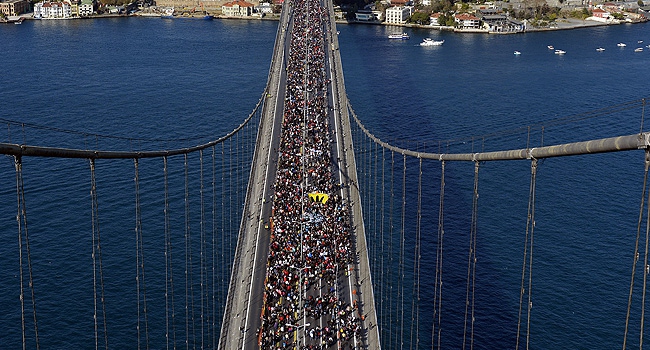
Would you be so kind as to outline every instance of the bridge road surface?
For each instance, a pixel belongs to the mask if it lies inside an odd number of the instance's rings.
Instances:
[[[267,224],[271,215],[273,188],[276,170],[286,88],[286,63],[290,40],[289,34],[292,27],[292,10],[286,1],[281,14],[267,86],[266,94],[244,209],[222,325],[219,349],[259,349],[258,333],[261,323],[266,266],[269,250],[270,234]],[[353,203],[350,215],[353,246],[356,250],[355,262],[347,276],[341,272],[338,277],[339,295],[340,300],[350,305],[356,300],[363,318],[360,322],[361,332],[355,341],[357,349],[380,349],[379,337],[371,283],[359,195],[356,183],[356,170],[348,117],[345,91],[332,5],[331,1],[325,1],[330,17],[330,27],[325,29],[327,46],[326,55],[326,69],[328,78],[332,81],[329,87],[328,95],[330,126],[332,134],[332,155],[335,179],[341,183],[342,198]],[[298,338],[306,339],[304,328]]]

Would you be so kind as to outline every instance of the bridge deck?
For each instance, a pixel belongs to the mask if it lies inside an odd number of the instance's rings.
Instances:
[[[292,348],[313,346],[319,348],[380,348],[358,189],[356,185],[356,172],[339,52],[331,2],[320,9],[330,18],[323,21],[322,27],[305,29],[301,27],[304,15],[297,1],[294,9],[285,3],[279,25],[255,156],[239,238],[219,346],[222,349],[258,349],[263,341],[288,344]],[[324,79],[331,83],[325,84],[322,96],[310,90],[311,82],[303,82],[305,103],[304,118],[300,125],[318,125],[316,118],[320,118],[328,130],[303,129],[300,149],[303,175],[305,173],[305,150],[309,147],[307,134],[324,134],[328,140],[331,163],[323,173],[329,177],[331,204],[305,204],[307,192],[326,181],[304,176],[305,180],[298,191],[304,199],[296,201],[295,206],[302,208],[291,215],[276,217],[273,213],[274,205],[279,205],[275,185],[278,174],[279,154],[283,154],[280,163],[289,154],[282,136],[284,124],[288,124],[285,106],[293,98],[300,99],[291,85],[288,94],[287,76],[303,75],[294,71],[297,63],[290,60],[291,38],[303,34],[305,39],[298,39],[299,45],[315,42],[314,47],[323,53]],[[341,230],[347,237],[347,259],[339,259],[338,248],[329,263],[317,264],[299,253],[308,251],[306,247],[289,254],[292,261],[291,266],[280,267],[291,279],[291,285],[299,289],[299,297],[283,290],[281,297],[271,300],[276,291],[268,282],[269,254],[271,241],[278,233],[278,227],[293,227],[296,240],[308,239],[310,230],[316,231],[315,224],[307,222],[305,215],[319,215],[329,207],[350,227]],[[310,115],[307,106],[319,98],[326,104],[325,115]],[[264,315],[265,310],[295,306],[291,315]],[[324,5],[313,0],[311,13],[320,14],[316,8]],[[336,247],[343,247],[345,243],[334,238]],[[278,222],[278,219],[300,222],[295,224]],[[321,303],[326,305],[323,311],[314,311]],[[305,71],[317,63],[304,63]],[[317,241],[323,248],[328,242]],[[302,2],[309,8],[310,1]]]

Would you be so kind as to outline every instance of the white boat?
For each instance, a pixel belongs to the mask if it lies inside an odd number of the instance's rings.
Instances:
[[[423,46],[441,46],[444,42],[444,40],[438,41],[434,41],[434,40],[430,38],[426,38],[418,45]]]
[[[566,51],[558,49],[556,49],[555,52],[555,54],[562,55],[566,53]]]
[[[554,50],[554,47],[552,45],[548,45],[547,48],[550,50]]]
[[[514,55],[521,55],[521,52],[519,51],[514,51]]]
[[[605,51],[605,49],[601,47],[600,47],[595,50],[599,52]]]
[[[641,47],[637,48],[633,51],[636,52],[642,52],[643,50],[643,48]]]
[[[406,40],[410,39],[409,35],[407,33],[403,33],[401,34],[391,34],[387,37],[390,39],[395,39]]]
[[[639,43],[639,44],[644,42],[642,41],[644,40],[638,40],[637,43]]]
[[[622,43],[618,43],[617,46],[620,47],[626,47],[626,44],[621,42]]]

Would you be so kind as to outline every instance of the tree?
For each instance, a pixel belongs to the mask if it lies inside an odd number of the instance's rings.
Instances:
[[[422,25],[428,25],[430,21],[430,15],[424,12],[415,12],[407,21],[407,22],[412,23],[414,23]]]
[[[638,0],[637,2],[638,6],[643,7],[644,5],[644,4],[643,0]]]

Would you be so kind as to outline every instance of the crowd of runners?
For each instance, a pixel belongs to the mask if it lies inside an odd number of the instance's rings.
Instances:
[[[284,100],[284,110],[277,171],[274,187],[273,212],[270,222],[270,245],[267,269],[261,327],[258,334],[260,347],[266,349],[356,349],[355,340],[360,331],[359,314],[356,301],[344,302],[346,293],[352,295],[351,285],[345,288],[341,286],[348,278],[349,268],[355,256],[351,243],[348,212],[333,175],[331,136],[329,123],[327,91],[330,83],[325,70],[329,13],[319,0],[292,0],[293,12],[289,25],[290,45],[287,62],[287,88]]]

